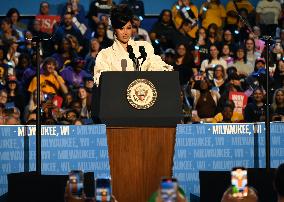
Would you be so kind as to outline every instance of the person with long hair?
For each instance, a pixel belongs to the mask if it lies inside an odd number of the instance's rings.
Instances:
[[[125,5],[123,4],[116,7],[112,10],[111,17],[112,26],[114,30],[115,35],[115,39],[114,44],[110,47],[102,50],[98,53],[94,70],[94,80],[96,84],[99,84],[99,80],[101,72],[108,71],[133,71],[137,70],[146,71],[172,71],[173,68],[162,60],[160,56],[154,54],[154,50],[151,44],[145,41],[135,41],[131,39],[132,33],[132,26],[131,21],[133,17],[132,11]],[[128,51],[131,51],[134,57],[138,58],[141,54],[141,48],[142,46],[147,54],[142,57],[145,57],[138,60],[138,61],[130,59]],[[121,63],[122,60],[126,61],[126,66],[122,68]]]
[[[192,54],[189,52],[188,47],[184,44],[179,44],[176,48],[176,54],[175,61],[173,66],[175,71],[177,71],[179,72],[179,76],[180,84],[183,85],[187,83],[193,74],[192,68],[194,68],[195,67]]]
[[[282,88],[284,87],[284,62],[283,57],[282,59],[278,61],[273,77],[274,83],[274,87],[275,89]]]
[[[226,70],[227,68],[227,62],[223,60],[220,56],[220,53],[218,47],[216,45],[212,44],[209,49],[209,55],[208,59],[204,60],[201,65],[200,71],[203,71],[201,72],[206,73],[206,70],[212,69],[217,65],[222,65]],[[208,78],[211,79],[213,78]]]
[[[278,89],[277,89],[274,94],[273,99],[271,106],[271,120],[274,121],[284,121],[284,89],[282,88]]]
[[[257,122],[264,121],[265,119],[265,111],[264,98],[264,94],[263,89],[259,88],[255,88],[253,92],[253,98],[252,102],[248,103],[244,111],[244,117],[246,122]]]
[[[254,69],[252,65],[247,61],[247,57],[246,48],[241,46],[240,46],[236,49],[236,53],[234,61],[233,66],[236,67],[239,75],[247,76],[251,74],[252,73]]]

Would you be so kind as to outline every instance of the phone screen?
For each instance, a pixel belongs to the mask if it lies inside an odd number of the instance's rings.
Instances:
[[[83,188],[84,176],[82,171],[80,170],[72,170],[74,171],[70,171],[69,176],[69,181],[70,191],[73,196],[81,197],[83,193]]]
[[[95,187],[96,201],[99,202],[110,202],[111,200],[111,183],[111,179],[109,178],[97,178],[95,181]]]
[[[176,202],[177,200],[177,195],[178,183],[176,179],[174,178],[163,178],[161,182],[160,188],[161,192],[161,197],[164,202]]]
[[[244,168],[238,167],[240,168],[233,168],[231,172],[231,179],[232,191],[232,195],[233,197],[242,198],[247,196],[248,194],[248,188],[247,184],[248,184],[247,174],[247,170]]]

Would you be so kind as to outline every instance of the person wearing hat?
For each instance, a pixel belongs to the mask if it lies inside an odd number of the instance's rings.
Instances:
[[[113,8],[111,14],[111,18],[112,26],[114,30],[115,39],[113,44],[110,48],[103,49],[99,52],[96,60],[96,64],[94,70],[94,80],[97,85],[99,84],[99,79],[102,72],[107,71],[133,71],[137,70],[146,71],[172,71],[173,68],[162,60],[160,56],[154,54],[154,50],[151,44],[145,41],[135,41],[131,39],[132,33],[132,23],[131,23],[133,16],[132,11],[125,5],[119,5]],[[139,59],[137,63],[135,58],[139,58],[141,56],[140,49],[142,47],[144,47],[145,53],[144,58]],[[128,56],[131,55],[131,58]]]

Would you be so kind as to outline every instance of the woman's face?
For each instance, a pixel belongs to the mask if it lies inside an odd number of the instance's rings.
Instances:
[[[15,82],[10,82],[8,85],[9,89],[11,90],[15,90],[17,85],[17,83]]]
[[[132,35],[132,25],[130,21],[126,24],[126,25],[119,29],[115,29],[116,36],[119,42],[121,42],[123,44],[127,44],[129,40]]]
[[[223,75],[223,71],[221,67],[217,67],[214,72],[215,78],[221,78],[225,75]]]
[[[279,70],[281,73],[284,72],[284,61],[280,60],[279,63],[279,67],[278,65]]]
[[[79,88],[78,93],[78,97],[81,99],[85,99],[87,97],[87,93],[85,89],[83,88]]]
[[[263,101],[263,93],[259,88],[257,91],[256,89],[253,95],[254,98],[256,102],[260,102]]]
[[[275,99],[277,104],[281,104],[284,103],[284,93],[282,91],[278,91],[276,94],[276,95]]]
[[[170,12],[167,11],[163,13],[162,18],[162,22],[167,23],[169,23],[171,19],[171,15]]]
[[[199,33],[199,39],[200,37],[204,39],[206,38],[206,33],[205,29],[201,28],[198,33]]]
[[[177,47],[177,54],[180,56],[185,56],[186,52],[186,47],[183,45],[181,45]]]
[[[55,70],[55,63],[54,65],[51,61],[50,63],[47,63],[46,66],[46,72],[50,74],[52,74]]]
[[[232,39],[232,35],[231,31],[227,30],[224,32],[224,40],[227,41],[231,41]]]
[[[213,59],[217,59],[219,51],[218,50],[216,46],[211,46],[210,49],[210,54]]]
[[[96,40],[92,40],[91,43],[91,50],[94,51],[98,51],[100,47],[100,45],[98,41]]]
[[[15,12],[11,15],[11,18],[12,24],[18,23],[17,22],[19,18],[18,14]]]
[[[246,49],[249,51],[253,51],[254,49],[254,41],[250,39],[247,40],[245,46],[246,44]]]
[[[222,51],[223,54],[225,55],[229,55],[230,53],[230,51],[229,46],[225,45],[224,44]]]
[[[244,50],[242,49],[238,49],[237,52],[237,58],[239,59],[243,59],[244,57]]]
[[[62,42],[62,46],[64,51],[68,51],[70,49],[71,45],[67,40],[63,40]]]

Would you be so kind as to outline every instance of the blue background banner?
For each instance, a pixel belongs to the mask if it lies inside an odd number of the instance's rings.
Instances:
[[[41,131],[42,139],[42,174],[63,175],[67,175],[70,170],[82,170],[85,172],[94,172],[95,177],[110,177],[110,171],[106,133],[106,125],[88,125],[86,126],[43,126]],[[28,171],[35,171],[36,167],[35,163],[36,161],[36,142],[35,140],[36,130],[35,126],[0,126],[0,196],[7,192],[7,174]]]
[[[243,166],[249,168],[265,168],[265,124],[192,124],[190,125],[178,125],[177,127],[174,160],[173,174],[178,180],[181,186],[185,191],[188,197],[192,194],[199,196],[200,192],[199,181],[199,171],[205,170],[210,171],[226,171],[231,170],[232,167]],[[284,138],[283,134],[284,128],[284,123],[271,123],[271,167],[273,168],[278,167],[279,164],[284,162]]]

